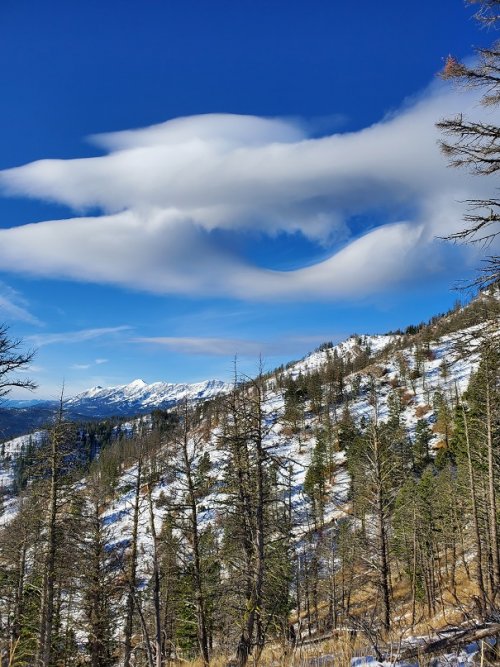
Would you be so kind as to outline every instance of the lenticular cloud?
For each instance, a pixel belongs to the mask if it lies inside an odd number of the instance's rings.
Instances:
[[[447,168],[437,146],[436,120],[468,108],[477,115],[475,97],[448,91],[436,86],[395,114],[364,130],[315,138],[308,137],[304,124],[285,120],[223,114],[212,114],[176,119],[147,128],[94,136],[90,139],[107,152],[104,156],[70,160],[42,160],[0,173],[0,183],[5,193],[26,196],[65,204],[75,210],[75,218],[31,224],[0,230],[0,270],[118,285],[155,292],[262,299],[311,297],[324,298],[350,297],[384,290],[389,284],[442,268],[435,236],[449,234],[461,224],[462,200],[481,196],[493,186],[485,179],[474,179],[461,172]],[[215,230],[225,230],[236,236],[251,230],[270,237],[279,234],[298,234],[331,249],[328,259],[289,272],[259,267],[216,241]],[[361,215],[370,229],[351,231],[351,221]],[[343,246],[336,248],[332,240],[342,238]]]

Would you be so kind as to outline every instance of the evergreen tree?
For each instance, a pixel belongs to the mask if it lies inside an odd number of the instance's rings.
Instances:
[[[476,453],[476,460],[480,462],[484,493],[484,499],[487,522],[487,531],[489,539],[488,566],[491,605],[495,606],[500,590],[499,520],[498,500],[499,488],[500,445],[500,353],[497,341],[484,342],[483,352],[478,370],[472,379],[467,394],[470,407],[470,430],[471,446]]]
[[[414,440],[412,444],[412,455],[414,472],[417,474],[421,474],[431,461],[430,443],[432,438],[432,433],[426,419],[419,419],[416,424]]]

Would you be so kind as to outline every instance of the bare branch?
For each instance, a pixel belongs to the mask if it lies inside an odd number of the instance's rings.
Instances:
[[[26,352],[20,352],[22,341],[15,339],[11,339],[8,334],[8,327],[4,324],[0,326],[0,398],[6,395],[15,387],[33,390],[37,388],[37,384],[32,380],[28,378],[24,378],[14,375],[27,369],[32,361],[35,353],[34,349]]]
[[[500,171],[500,127],[486,122],[470,120],[459,114],[454,117],[444,119],[437,123],[437,127],[451,139],[441,141],[440,146],[451,167],[465,167],[474,175],[492,175]],[[441,75],[443,79],[454,81],[463,88],[479,88],[482,92],[481,105],[486,106],[500,105],[500,41],[495,41],[489,48],[476,48],[477,62],[472,65],[466,65],[451,55],[447,58]],[[470,211],[463,216],[464,225],[463,229],[444,237],[448,241],[489,246],[500,233],[500,202],[496,197],[489,199],[467,201]],[[500,16],[500,0],[467,0],[467,4],[479,6],[474,17],[483,25],[496,29]],[[497,282],[500,274],[500,258],[495,255],[488,258],[481,269],[479,277],[472,282],[472,286],[483,288]]]

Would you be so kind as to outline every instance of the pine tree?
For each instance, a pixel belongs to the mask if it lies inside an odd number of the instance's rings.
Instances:
[[[357,444],[355,459],[350,449],[349,456],[351,463],[353,506],[355,514],[361,521],[364,529],[368,552],[367,561],[373,571],[374,579],[381,603],[381,619],[384,629],[389,630],[391,623],[391,566],[389,537],[390,519],[398,486],[401,482],[399,472],[399,461],[395,451],[394,445],[388,437],[389,433],[382,428],[378,418],[378,402],[374,383],[372,389],[373,418],[368,424],[366,431]]]
[[[481,487],[480,480],[482,465],[482,453],[477,451],[471,432],[471,417],[469,409],[462,400],[456,410],[453,432],[452,448],[457,467],[457,488],[466,500],[467,512],[470,517],[474,555],[474,571],[479,597],[479,612],[483,617],[487,608],[487,593],[484,573],[485,569],[484,556],[487,546],[484,542],[484,518],[481,509]]]
[[[500,354],[497,341],[493,340],[483,346],[483,352],[480,365],[477,372],[471,381],[467,394],[470,406],[471,419],[470,426],[471,447],[475,449],[482,466],[481,475],[483,483],[489,542],[488,558],[489,564],[490,599],[493,607],[500,592],[500,563],[498,526],[499,516],[498,506],[499,482],[500,447]]]
[[[312,504],[315,517],[319,520],[321,526],[323,522],[325,505],[326,501],[326,491],[331,473],[328,448],[329,450],[329,446],[324,429],[318,429],[316,436],[316,442],[313,449],[311,457],[311,462],[306,473],[304,481],[304,492],[309,498]]]
[[[276,589],[273,582],[273,572],[281,571],[287,550],[284,546],[289,538],[288,529],[283,536],[283,519],[275,523],[276,513],[271,510],[284,500],[288,491],[288,462],[276,453],[274,441],[268,438],[277,415],[270,415],[265,381],[261,372],[255,380],[248,381],[242,386],[235,382],[235,389],[225,400],[226,406],[218,447],[226,454],[223,476],[224,512],[224,532],[223,555],[227,570],[226,590],[238,612],[233,621],[239,629],[236,652],[237,663],[242,667],[247,663],[250,654],[254,650],[254,661],[258,662],[270,629],[282,603],[277,606],[277,602],[284,599],[282,594],[275,597]]]
[[[49,442],[48,461],[46,467],[46,472],[49,477],[48,500],[44,527],[45,541],[43,556],[39,635],[37,651],[37,661],[44,667],[50,667],[53,653],[56,589],[57,560],[62,548],[59,524],[62,510],[61,503],[64,481],[64,475],[71,463],[71,454],[75,452],[76,436],[74,425],[64,420],[62,400],[61,396],[61,404],[56,422],[50,431]]]
[[[412,451],[413,467],[416,474],[421,474],[431,461],[430,444],[432,438],[432,434],[428,422],[424,419],[418,419],[415,430],[415,435],[412,447]]]
[[[97,467],[87,478],[85,487],[82,491],[77,510],[76,527],[79,538],[78,551],[78,563],[80,567],[79,592],[81,596],[84,619],[82,628],[87,638],[86,648],[92,667],[111,667],[116,661],[116,642],[115,638],[117,601],[116,597],[115,572],[117,567],[111,546],[109,531],[103,521],[103,513],[106,506],[105,502],[109,488],[105,484]]]

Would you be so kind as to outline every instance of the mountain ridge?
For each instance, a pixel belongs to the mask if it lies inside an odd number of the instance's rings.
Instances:
[[[64,402],[67,409],[91,416],[131,415],[144,413],[156,409],[167,409],[184,400],[193,401],[202,401],[213,397],[221,393],[229,391],[230,385],[222,380],[212,379],[197,383],[171,383],[159,381],[148,384],[143,379],[136,379],[127,384],[108,387],[96,386],[78,394]]]
[[[229,390],[231,385],[221,380],[211,379],[196,383],[171,383],[159,381],[149,384],[141,379],[136,379],[127,384],[108,387],[95,386],[65,400],[64,407],[67,418],[73,421],[104,419],[110,417],[131,417],[147,414],[156,409],[171,409],[183,401],[200,402],[210,399]],[[48,423],[59,406],[59,400],[25,400],[5,399],[0,409],[1,421],[0,439],[10,438],[44,426]]]

